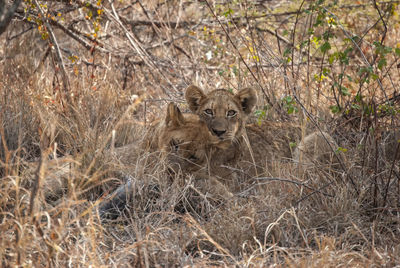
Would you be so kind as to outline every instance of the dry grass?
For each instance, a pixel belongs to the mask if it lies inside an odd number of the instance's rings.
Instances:
[[[0,39],[1,70],[0,93],[0,266],[71,266],[118,267],[122,266],[157,267],[163,266],[324,267],[392,267],[400,265],[400,190],[398,138],[399,80],[398,56],[393,53],[387,56],[387,66],[377,69],[378,59],[372,42],[382,40],[384,28],[377,11],[366,1],[351,7],[353,1],[340,1],[338,6],[326,7],[341,24],[333,28],[332,50],[343,51],[347,43],[343,41],[349,32],[364,37],[349,55],[349,65],[327,62],[327,56],[313,46],[299,45],[307,39],[307,28],[315,22],[317,13],[297,13],[301,1],[268,1],[268,5],[259,1],[219,4],[211,1],[207,3],[143,1],[130,5],[122,1],[114,4],[124,27],[115,20],[110,3],[104,3],[98,51],[85,50],[53,24],[54,32],[63,51],[69,84],[68,91],[63,87],[62,76],[54,51],[47,54],[48,41],[41,39],[36,29],[23,32],[32,24],[24,18],[14,21]],[[160,118],[168,100],[179,102],[184,111],[183,90],[192,82],[209,89],[223,87],[234,90],[249,85],[255,86],[259,94],[258,112],[251,121],[278,121],[283,126],[293,123],[302,127],[303,133],[318,129],[329,132],[336,140],[347,159],[345,167],[334,171],[317,166],[300,173],[296,163],[268,159],[268,177],[246,185],[229,200],[215,199],[196,188],[193,177],[171,176],[156,152],[148,151],[143,145],[152,134],[147,127],[149,122]],[[129,179],[132,183],[132,199],[118,218],[101,223],[95,208],[115,189]],[[378,9],[386,15],[385,45],[395,48],[400,38],[398,13],[389,16],[388,5],[380,4]],[[92,32],[92,21],[83,19],[88,9],[80,8],[63,15],[66,25],[76,18],[76,27],[83,32]],[[368,67],[363,58],[367,58],[378,78],[363,84],[359,67]],[[329,27],[325,24],[315,27],[315,36],[327,32]],[[337,82],[349,89],[349,96],[338,94]],[[340,105],[343,109],[333,116],[329,111],[330,105]],[[135,47],[127,37],[127,33],[137,41],[145,50]],[[321,81],[315,79],[325,67],[330,70]],[[350,76],[352,80],[340,81],[340,73]],[[55,11],[63,6],[61,2],[48,7]],[[282,101],[285,96],[292,96],[295,102]],[[296,48],[288,54],[283,52],[292,45]],[[395,113],[384,113],[383,109],[395,109]],[[357,94],[364,96],[362,101],[355,101]],[[68,52],[79,57],[73,62]],[[365,112],[368,107],[374,107],[374,113]],[[287,114],[291,107],[300,112]],[[398,6],[390,6],[398,12]]]

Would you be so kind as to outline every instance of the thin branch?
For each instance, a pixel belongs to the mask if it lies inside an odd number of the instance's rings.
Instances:
[[[226,29],[223,25],[221,21],[217,16],[212,8],[210,4],[207,0],[205,0],[206,3],[210,11],[214,17],[216,19],[223,30],[226,36],[231,44],[238,54],[241,60],[244,64],[251,75],[257,83],[262,91],[268,103],[272,106],[273,106],[273,104],[268,95],[265,91],[263,87],[255,75],[253,71],[252,71],[240,52],[239,50],[231,38],[229,33],[228,33]]]
[[[68,78],[62,56],[61,51],[56,38],[53,31],[48,19],[39,3],[35,0],[34,1],[34,2],[38,9],[43,19],[49,35],[51,43],[54,47],[56,52],[56,55],[61,72],[63,83],[64,88],[64,92],[67,97],[67,99],[69,98],[69,94],[66,93],[69,91],[69,83]]]
[[[386,36],[387,30],[387,25],[384,19],[383,18],[383,17],[379,8],[378,7],[376,0],[373,1],[374,7],[377,11],[379,15],[380,19],[382,22],[384,27],[384,31],[382,35],[381,41],[381,45],[383,45],[384,40]]]
[[[121,17],[121,21],[131,26],[131,27],[140,26],[156,26],[159,28],[184,28],[186,27],[198,25],[200,23],[193,21],[186,21],[174,22],[170,22],[167,24],[159,21],[141,20],[129,20],[125,18]]]
[[[309,186],[302,182],[300,182],[288,179],[283,178],[271,177],[258,177],[253,180],[264,181],[269,181],[267,182],[274,181],[285,182],[295,184],[306,188],[322,194],[329,197],[334,197],[334,196],[327,193],[321,192],[321,189],[316,189]],[[259,183],[256,185],[261,185],[266,183]]]
[[[80,32],[73,28],[67,28],[58,22],[53,20],[49,20],[51,21],[48,21],[50,25],[54,26],[59,29],[82,45],[85,49],[90,50],[93,48],[93,45],[89,44],[84,38],[88,39],[92,42],[96,42],[96,49],[106,53],[110,51],[108,51],[104,49],[104,44]],[[37,25],[37,24],[34,19],[29,21],[20,11],[16,11],[15,16],[24,21],[29,23],[33,25]],[[37,17],[35,13],[30,15]]]
[[[301,202],[313,195],[317,193],[322,193],[321,191],[332,184],[333,184],[333,181],[332,181],[328,183],[327,183],[314,191],[308,194],[301,198],[297,201],[295,202],[294,206],[298,206]]]
[[[152,59],[152,58],[148,53],[142,46],[138,40],[131,34],[125,26],[120,19],[120,17],[116,11],[114,6],[112,2],[111,5],[112,11],[109,11],[105,9],[105,13],[115,20],[124,32],[125,35],[132,47],[133,47],[140,57],[149,67],[154,69],[158,71],[159,73],[168,83],[174,90],[178,91],[175,85],[170,80],[167,76],[165,76],[158,66]]]

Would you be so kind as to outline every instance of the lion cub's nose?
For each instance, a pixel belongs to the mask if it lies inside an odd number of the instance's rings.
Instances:
[[[215,135],[219,137],[223,135],[226,131],[227,130],[220,130],[212,129],[212,131]]]

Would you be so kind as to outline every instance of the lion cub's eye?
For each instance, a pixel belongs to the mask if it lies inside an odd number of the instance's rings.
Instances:
[[[194,155],[190,155],[189,158],[190,161],[196,161],[200,159],[198,157]]]
[[[229,117],[232,117],[236,115],[237,113],[237,112],[233,110],[229,110],[227,113],[228,118]]]
[[[213,115],[213,111],[211,109],[207,109],[203,111],[205,112],[204,113],[211,116]]]
[[[178,151],[179,147],[179,144],[176,140],[172,139],[171,138],[170,145],[172,150],[177,151]]]

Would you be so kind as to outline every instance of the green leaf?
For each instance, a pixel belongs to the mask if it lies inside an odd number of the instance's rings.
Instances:
[[[331,46],[329,42],[325,42],[320,48],[320,50],[324,53],[331,49]]]
[[[227,17],[233,14],[233,10],[230,8],[225,12],[222,14],[226,17]]]
[[[254,113],[256,117],[261,117],[265,115],[265,110],[256,110]]]
[[[300,48],[302,48],[307,47],[305,46],[309,44],[309,40],[306,40],[302,42],[301,41]]]
[[[373,74],[372,72],[371,77],[373,80],[377,80],[378,79],[378,75],[374,73]]]
[[[371,66],[367,67],[364,67],[360,68],[360,71],[359,69],[358,73],[360,76],[365,73],[371,74],[372,72],[373,74],[373,70]]]
[[[351,53],[352,49],[352,48],[349,49],[348,47],[345,51],[341,52],[339,52],[339,54],[340,62],[346,65],[350,64],[349,63],[349,59],[348,55],[350,51]]]
[[[335,153],[342,153],[340,152],[344,153],[348,151],[347,149],[342,147],[338,147],[335,151]]]
[[[333,105],[329,107],[332,113],[335,114],[340,112],[340,107],[336,105]]]
[[[353,78],[351,76],[347,75],[346,74],[347,79],[351,82],[353,81]]]
[[[284,58],[285,57],[291,54],[292,50],[291,52],[291,48],[286,48],[283,54]]]
[[[348,88],[344,87],[345,86],[340,86],[340,90],[342,95],[345,96],[349,96],[350,94]]]
[[[233,72],[235,76],[238,76],[238,68],[235,66],[237,65],[233,66]]]
[[[328,61],[331,65],[334,61],[336,57],[334,52],[333,54],[329,55]]]
[[[327,30],[324,34],[323,32],[323,39],[327,41],[334,36],[332,32],[328,31]]]
[[[398,56],[400,56],[400,48],[395,48],[395,54]]]
[[[257,118],[257,124],[260,125],[262,124],[262,120],[266,118],[266,112],[267,108],[266,110],[264,105],[264,110],[256,110],[254,113]]]
[[[381,58],[378,62],[378,69],[382,70],[383,67],[387,65],[387,63],[386,58]]]

